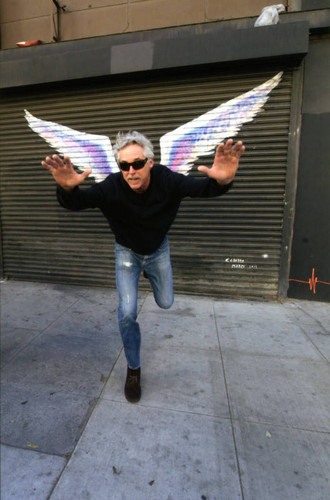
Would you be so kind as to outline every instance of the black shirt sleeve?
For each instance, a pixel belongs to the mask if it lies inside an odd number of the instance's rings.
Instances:
[[[225,185],[219,185],[215,180],[208,177],[198,177],[188,176],[170,171],[169,175],[172,176],[173,182],[177,191],[178,195],[181,199],[187,197],[197,198],[198,197],[205,198],[221,196],[231,189],[233,182],[229,184]]]
[[[57,188],[57,199],[61,206],[67,209],[75,211],[83,210],[89,208],[100,208],[102,204],[104,197],[103,181],[90,187],[85,189],[81,189],[78,187],[74,188],[71,192],[66,191],[58,185]]]

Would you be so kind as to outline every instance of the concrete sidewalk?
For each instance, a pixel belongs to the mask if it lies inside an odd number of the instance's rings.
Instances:
[[[1,500],[51,499],[56,500],[171,500],[221,500],[330,500],[330,304],[290,300],[283,304],[220,300],[178,294],[172,309],[165,311],[156,307],[151,294],[140,293],[139,319],[143,335],[142,350],[142,399],[138,405],[127,404],[123,394],[126,366],[117,327],[117,298],[115,290],[7,281],[2,284],[2,395]]]

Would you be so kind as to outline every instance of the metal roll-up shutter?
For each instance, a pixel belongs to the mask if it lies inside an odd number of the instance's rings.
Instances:
[[[99,211],[69,212],[59,207],[55,197],[55,185],[49,173],[42,169],[40,161],[51,152],[46,143],[30,130],[24,117],[24,108],[40,119],[52,121],[86,132],[108,135],[113,142],[118,130],[136,129],[148,135],[155,145],[156,161],[159,161],[159,138],[165,133],[219,105],[259,85],[276,74],[282,67],[227,71],[217,68],[164,76],[164,74],[108,79],[99,81],[67,83],[3,92],[1,104],[1,205],[3,264],[5,278],[75,284],[115,286],[113,240],[106,221]],[[245,142],[247,149],[242,159],[233,189],[222,198],[203,200],[184,200],[176,220],[170,231],[170,237],[175,289],[179,292],[227,296],[231,295],[276,298],[278,294],[282,234],[292,87],[292,69],[285,69],[281,83],[272,91],[263,111],[254,121],[243,126],[237,138]],[[212,155],[199,163],[212,164]],[[200,175],[195,168],[190,175]],[[146,281],[141,281],[142,288],[147,286]],[[86,187],[94,181],[87,180]]]

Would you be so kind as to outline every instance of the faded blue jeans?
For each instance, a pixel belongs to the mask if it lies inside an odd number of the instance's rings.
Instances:
[[[137,309],[138,289],[139,279],[142,271],[145,271],[152,287],[155,300],[158,306],[165,309],[170,308],[174,300],[172,274],[169,245],[167,237],[166,237],[158,250],[149,255],[140,255],[121,245],[116,242],[115,246],[116,266],[116,284],[119,297],[118,317],[120,333],[122,338],[125,354],[128,366],[132,369],[136,369],[140,367],[140,358],[141,336],[140,328],[137,319]]]

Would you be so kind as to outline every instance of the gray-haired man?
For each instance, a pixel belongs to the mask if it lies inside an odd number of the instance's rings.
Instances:
[[[70,159],[66,156],[63,161],[57,154],[46,158],[42,165],[51,172],[58,185],[57,192],[59,203],[64,207],[71,210],[80,210],[88,208],[99,208],[106,218],[115,237],[116,267],[116,282],[119,298],[118,318],[127,364],[127,375],[125,385],[125,397],[130,402],[138,402],[141,397],[141,382],[140,353],[141,335],[137,317],[137,303],[139,278],[143,270],[151,283],[156,303],[163,308],[169,308],[173,302],[173,288],[169,246],[167,235],[169,229],[175,218],[182,199],[186,197],[213,197],[222,195],[230,189],[238,167],[240,157],[245,149],[241,141],[233,144],[232,138],[217,147],[214,162],[211,168],[203,166],[197,168],[208,176],[204,178],[192,177],[173,172],[163,165],[154,165],[154,155],[152,145],[148,138],[138,132],[134,131],[126,134],[118,134],[115,148],[115,155],[121,171],[110,175],[103,181],[83,190],[78,187],[92,171],[88,170],[80,174],[73,169]]]

